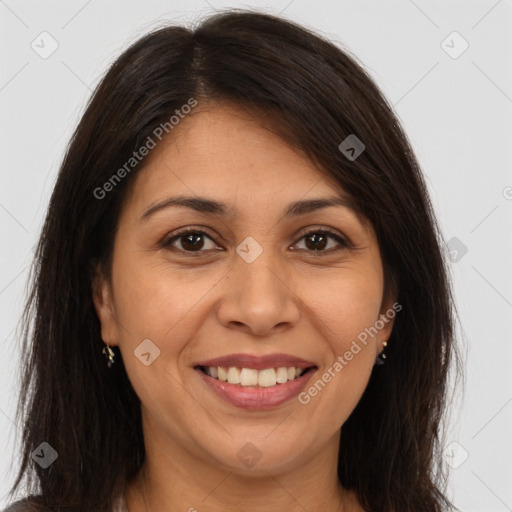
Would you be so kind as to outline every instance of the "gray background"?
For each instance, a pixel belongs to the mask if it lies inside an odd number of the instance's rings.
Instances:
[[[91,92],[108,66],[130,43],[149,30],[169,21],[189,23],[221,7],[254,7],[285,16],[317,30],[348,49],[359,58],[393,104],[425,172],[436,211],[451,252],[454,285],[462,326],[458,336],[466,362],[466,389],[454,398],[445,455],[453,468],[448,489],[461,511],[512,511],[512,371],[512,346],[509,325],[512,315],[512,274],[510,267],[512,248],[512,58],[512,0],[450,1],[403,0],[383,1],[286,0],[273,2],[161,1],[102,1],[97,0],[41,1],[0,0],[0,154],[0,215],[1,237],[0,300],[0,507],[11,483],[16,426],[14,422],[18,352],[15,329],[21,313],[32,254],[65,146]],[[52,44],[59,44],[55,52],[44,59]]]

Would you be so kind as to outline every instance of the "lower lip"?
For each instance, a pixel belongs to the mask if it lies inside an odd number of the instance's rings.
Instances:
[[[226,381],[221,381],[207,375],[199,369],[195,369],[199,374],[204,383],[221,398],[233,405],[241,408],[255,410],[268,409],[276,407],[296,397],[303,390],[311,376],[317,369],[311,369],[301,376],[291,381],[266,388],[244,387],[240,385],[231,384]]]

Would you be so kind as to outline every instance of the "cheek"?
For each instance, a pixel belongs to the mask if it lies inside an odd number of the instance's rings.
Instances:
[[[190,340],[194,340],[194,334],[207,319],[208,294],[219,284],[219,274],[211,272],[201,272],[196,269],[188,271],[184,269],[174,269],[150,262],[143,258],[139,260],[120,257],[117,262],[117,273],[114,277],[115,305],[118,320],[122,327],[119,343],[123,351],[133,360],[133,352],[143,340],[150,339],[160,350],[158,363],[168,371],[175,371],[179,365],[179,359],[182,353],[191,348]],[[133,370],[138,370],[138,363]],[[128,365],[133,366],[129,360]]]
[[[338,428],[345,421],[360,399],[368,383],[375,361],[374,338],[368,333],[379,317],[382,295],[382,275],[368,266],[363,270],[354,268],[349,271],[339,272],[336,278],[326,280],[323,287],[311,287],[307,302],[311,309],[311,317],[316,329],[329,344],[329,348],[323,361],[324,365],[310,382],[302,398],[302,403],[326,417],[332,429]]]
[[[171,272],[152,262],[150,255],[139,254],[132,250],[122,254],[120,250],[119,255],[114,261],[115,266],[113,276],[115,295],[115,309],[120,320],[124,320],[131,327],[130,332],[147,337],[151,335],[158,337],[164,332],[172,327],[184,313],[192,307],[197,288],[189,286],[191,283],[182,277],[179,272]]]
[[[142,260],[119,258],[114,276],[115,306],[118,319],[121,326],[119,343],[125,367],[131,384],[147,410],[160,422],[174,423],[175,419],[171,416],[167,417],[168,412],[187,405],[187,396],[176,392],[182,388],[182,377],[178,371],[180,358],[195,330],[202,320],[199,316],[201,312],[201,299],[215,283],[212,278],[198,280],[193,283],[180,276],[178,272],[170,272]]]
[[[378,318],[380,306],[380,293],[369,293],[375,287],[370,287],[363,291],[360,286],[361,281],[352,283],[347,279],[339,289],[315,296],[315,315],[318,319],[316,327],[330,346],[323,358],[323,365],[316,373],[299,398],[300,403],[308,410],[308,415],[324,418],[323,428],[328,432],[334,432],[345,422],[360,400],[366,388],[374,366],[375,358],[375,339],[368,335],[368,331]]]
[[[382,276],[377,272],[373,272],[371,268],[341,272],[335,277],[326,279],[323,286],[316,285],[308,287],[308,295],[304,299],[304,303],[308,305],[311,310],[313,322],[317,318],[317,327],[326,335],[338,354],[347,350],[352,341],[378,320],[382,297]]]

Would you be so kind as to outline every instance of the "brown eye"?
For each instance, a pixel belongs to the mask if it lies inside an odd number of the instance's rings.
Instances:
[[[200,230],[188,229],[177,234],[163,243],[161,247],[172,250],[176,249],[183,252],[204,252],[204,250],[213,249],[217,247],[214,242],[212,247],[205,249],[205,238],[206,238],[213,242],[212,238],[206,233]],[[175,245],[177,241],[181,247],[176,247]]]
[[[306,248],[309,252],[330,252],[332,248],[325,250],[329,243],[329,239],[333,239],[340,245],[344,248],[348,248],[348,243],[341,237],[337,234],[331,231],[327,230],[313,230],[304,234],[301,238],[301,240],[304,239]]]

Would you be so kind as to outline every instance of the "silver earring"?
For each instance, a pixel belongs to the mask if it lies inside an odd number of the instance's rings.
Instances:
[[[383,352],[385,351],[383,350],[384,351],[380,352],[376,358],[374,365],[375,366],[379,366],[384,364],[386,359],[386,355]],[[385,347],[387,346],[387,342],[382,342],[383,346]]]

